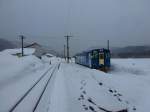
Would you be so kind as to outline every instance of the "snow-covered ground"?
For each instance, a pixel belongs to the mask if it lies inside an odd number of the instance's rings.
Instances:
[[[53,70],[54,66],[59,65],[56,63],[62,63],[57,68],[54,75],[51,79],[41,99],[37,108],[36,107],[36,112],[118,112],[121,110],[126,109],[130,112],[148,112],[149,108],[150,90],[150,59],[112,59],[112,67],[110,72],[106,73],[94,69],[90,69],[86,67],[72,63],[68,64],[63,60],[54,56],[50,58],[43,56],[41,60],[32,55],[31,50],[26,50],[27,54],[31,54],[24,57],[19,57],[11,55],[18,50],[8,50],[6,51],[0,52],[0,112],[8,112],[14,105],[35,83],[46,71],[51,70],[47,74],[41,81],[27,96],[19,105],[14,111],[17,112],[32,112],[33,108],[38,100],[45,85]]]
[[[149,110],[150,88],[149,89],[150,83],[150,59],[116,59],[112,60],[113,67],[113,71],[109,73],[112,76],[110,84],[111,85],[120,91],[132,105],[136,106],[137,112],[148,112]]]
[[[124,109],[128,109],[129,112],[148,112],[149,108],[150,90],[149,88],[150,84],[150,59],[113,59],[112,62],[112,71],[108,73],[106,73],[96,70],[92,70],[88,68],[79,65],[73,64],[75,63],[70,64],[62,63],[57,75],[55,82],[53,94],[51,97],[49,112],[109,112],[111,111],[114,112]]]
[[[12,51],[18,51],[16,50],[5,50],[7,51],[0,52],[0,112],[8,112],[15,104],[25,93],[30,88],[31,88],[36,81],[50,68],[50,65],[42,63],[42,61],[34,56],[33,55],[22,57],[19,58],[19,57],[11,55],[12,53],[16,53]],[[30,98],[33,103],[35,100],[34,98]],[[29,52],[26,49],[26,53],[28,53],[31,52],[29,48]],[[33,105],[32,104],[31,102],[28,102],[28,105]],[[35,93],[33,97],[37,97]],[[26,107],[27,105],[23,105]],[[26,110],[23,111],[26,112]],[[39,88],[40,90],[40,85]]]

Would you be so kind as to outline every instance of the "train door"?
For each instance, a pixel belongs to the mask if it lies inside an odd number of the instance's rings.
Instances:
[[[94,50],[92,53],[92,67],[95,68],[99,68],[99,55],[98,50]]]
[[[99,64],[100,66],[104,66],[105,64],[104,59],[105,55],[104,57],[104,52],[100,52],[99,55]]]

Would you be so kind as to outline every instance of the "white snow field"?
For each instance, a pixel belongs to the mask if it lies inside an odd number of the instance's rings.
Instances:
[[[116,111],[121,112],[122,108],[123,109],[127,109],[130,112],[148,112],[149,108],[150,90],[149,85],[150,87],[150,59],[112,59],[112,68],[111,72],[107,73],[102,72],[97,70],[87,68],[83,66],[72,63],[70,64],[62,63],[59,70],[57,75],[56,78],[54,86],[53,91],[49,97],[50,101],[49,100],[48,108],[49,112],[118,112]]]
[[[0,52],[0,112],[9,112],[10,110],[16,103],[35,83],[47,70],[51,68],[51,66],[47,64],[42,63],[42,61],[32,55],[19,58],[17,56],[13,56],[11,55],[13,50],[11,50],[11,54],[8,49],[7,51]],[[34,95],[29,95],[33,97],[31,97],[27,99],[31,99],[26,102],[26,104],[22,106],[22,110],[21,111],[19,110],[18,112],[27,112],[31,110],[32,109],[31,106],[35,105],[36,102],[38,97],[39,97],[39,94],[41,94],[41,89],[42,91],[45,83],[48,78],[46,75],[47,78],[46,79],[42,79],[44,84],[40,83],[42,84],[38,85],[38,88],[35,88],[35,90]],[[31,52],[30,49],[29,52]],[[27,52],[28,54],[28,49]]]
[[[55,57],[39,59],[32,55],[32,53],[28,56],[22,57],[12,56],[13,50],[9,51],[9,50],[6,51],[0,52],[0,112],[10,112],[12,108],[18,101],[39,79],[44,74],[46,74],[41,80],[13,110],[13,112],[33,112],[33,109],[39,100],[39,102],[34,112],[127,112],[124,110],[126,109],[130,112],[148,112],[149,108],[150,90],[150,59],[112,59],[112,69],[109,73],[105,73],[101,71],[89,68],[73,63],[68,64],[59,58]],[[45,87],[45,90],[41,98],[41,93],[42,93]],[[61,62],[60,66],[57,65]],[[50,64],[49,62],[53,62]]]

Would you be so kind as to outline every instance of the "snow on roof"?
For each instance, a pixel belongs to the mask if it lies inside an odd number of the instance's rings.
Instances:
[[[55,56],[49,53],[48,53],[44,55],[53,57]]]
[[[42,46],[40,45],[39,44],[35,42],[36,43],[33,43],[29,45],[25,46],[25,48],[27,48],[37,46]]]
[[[1,52],[8,54],[14,54],[21,53],[22,52],[21,48],[17,49],[7,49]],[[35,51],[35,49],[33,48],[24,48],[24,54],[26,55],[30,55],[34,53]]]

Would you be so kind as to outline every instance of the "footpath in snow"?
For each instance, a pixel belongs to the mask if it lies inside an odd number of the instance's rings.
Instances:
[[[107,75],[104,73],[99,71],[93,70],[74,64],[68,64],[62,63],[60,68],[57,74],[54,87],[53,94],[51,97],[51,103],[50,107],[51,107],[49,112],[84,112],[82,111],[89,112],[116,112],[122,110],[122,111],[128,108],[128,103],[127,105],[126,102],[119,101],[122,99],[118,99],[122,96],[116,90],[114,94],[113,93],[114,90],[108,86],[109,84],[102,83],[105,81],[103,81],[97,80],[95,75]],[[93,73],[96,72],[98,73]]]

